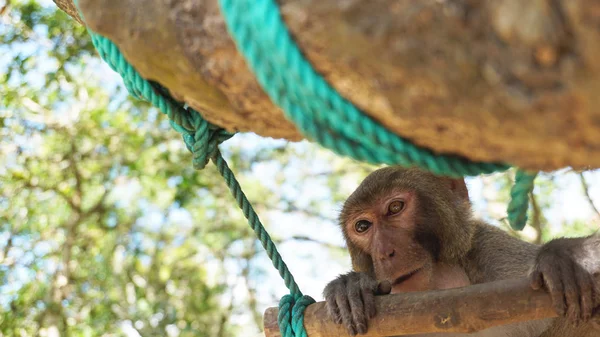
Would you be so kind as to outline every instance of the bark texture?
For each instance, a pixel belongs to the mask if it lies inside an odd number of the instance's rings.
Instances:
[[[316,69],[346,98],[394,132],[436,152],[459,154],[474,160],[507,162],[525,168],[551,170],[567,166],[600,168],[600,18],[600,0],[433,0],[411,1],[381,0],[279,0],[283,16],[301,49]],[[298,140],[302,137],[261,89],[230,38],[216,0],[78,0],[89,27],[115,42],[128,60],[145,77],[162,83],[177,97],[200,111],[206,119],[229,130],[254,132],[263,136]],[[70,0],[54,0],[69,15],[76,15]]]
[[[412,292],[376,297],[377,315],[369,321],[369,331],[363,337],[400,336],[418,334],[445,333],[439,336],[457,336],[449,333],[471,333],[507,324],[556,317],[550,297],[544,290],[532,290],[527,279],[515,279],[475,285],[466,287],[438,291]],[[309,337],[333,337],[350,336],[343,324],[335,324],[328,314],[325,302],[318,302],[307,307],[304,313],[304,326]],[[278,308],[267,308],[264,317],[264,331],[266,337],[281,337],[277,320]]]

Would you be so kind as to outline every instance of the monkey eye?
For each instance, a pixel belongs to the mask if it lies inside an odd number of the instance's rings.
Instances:
[[[355,223],[355,231],[359,233],[362,233],[366,231],[371,227],[372,223],[366,220],[360,220]]]
[[[396,200],[389,204],[388,209],[388,214],[392,215],[400,212],[404,209],[405,205],[405,202],[400,200]]]

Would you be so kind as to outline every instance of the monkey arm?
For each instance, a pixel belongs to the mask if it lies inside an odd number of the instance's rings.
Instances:
[[[555,309],[559,316],[564,317],[571,323],[576,326],[589,321],[593,314],[594,309],[600,300],[599,291],[593,275],[600,273],[600,237],[593,235],[588,237],[578,238],[560,238],[552,240],[540,248],[530,274],[531,285],[533,289],[546,289],[552,297]]]
[[[481,284],[460,288],[422,292],[403,293],[376,297],[377,314],[369,323],[370,329],[364,336],[368,337],[447,332],[471,333],[500,325],[556,317],[550,296],[544,290],[534,290],[530,287],[528,278],[521,278]],[[349,336],[343,325],[336,324],[330,319],[324,301],[308,306],[304,314],[304,325],[309,337],[322,337]],[[277,323],[278,308],[267,308],[264,318],[265,337],[281,337]]]
[[[536,264],[541,263],[543,258],[546,257],[550,259],[554,259],[560,256],[565,256],[576,262],[588,272],[593,274],[600,272],[600,235],[597,233],[586,237],[574,238],[558,238],[550,241],[541,247],[539,254],[536,259]]]
[[[471,248],[462,264],[471,282],[474,284],[526,277],[534,263],[536,257],[541,246],[519,240],[498,228],[482,222],[476,222]]]

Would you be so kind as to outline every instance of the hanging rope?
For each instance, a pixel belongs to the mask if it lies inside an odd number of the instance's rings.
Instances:
[[[529,193],[534,189],[534,180],[538,173],[528,173],[522,170],[518,170],[515,177],[515,182],[511,190],[511,200],[509,203],[507,211],[508,215],[508,219],[511,227],[516,230],[521,230],[525,227],[527,220],[527,214],[529,202]]]
[[[169,117],[170,123],[175,130],[181,134],[187,147],[193,154],[193,164],[196,169],[203,169],[210,159],[215,165],[227,184],[231,192],[265,250],[273,265],[278,271],[290,293],[281,299],[282,319],[287,320],[280,322],[281,332],[283,337],[307,336],[303,323],[303,314],[305,307],[315,302],[312,298],[303,295],[293,277],[255,211],[242,190],[237,180],[218,149],[218,145],[234,135],[208,122],[194,109],[187,109],[180,103],[175,100],[160,86],[145,80],[124,58],[115,44],[108,39],[97,34],[87,28],[93,43],[102,58],[115,71],[121,75],[128,90],[133,96],[148,101]]]

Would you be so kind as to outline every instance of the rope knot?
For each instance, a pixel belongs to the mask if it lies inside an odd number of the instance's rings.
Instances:
[[[193,164],[194,168],[199,170],[204,168],[208,164],[209,159],[214,158],[218,155],[219,151],[217,146],[234,135],[220,128],[214,129],[210,128],[208,124],[204,121],[203,125],[194,132],[194,142],[191,148],[193,155]]]
[[[279,325],[284,337],[308,337],[303,325],[304,311],[307,306],[315,302],[312,298],[302,295],[290,272],[281,257],[249,201],[241,189],[233,173],[221,155],[218,148],[219,144],[235,135],[209,123],[196,111],[175,100],[166,88],[162,87],[159,83],[147,81],[127,62],[115,44],[108,39],[89,30],[94,45],[110,67],[121,75],[129,92],[135,97],[143,99],[149,102],[169,117],[169,122],[173,128],[182,135],[187,148],[193,153],[193,164],[196,169],[203,169],[209,160],[213,161],[221,175],[225,180],[229,188],[252,228],[261,242],[273,264],[278,270],[288,288],[294,296],[288,295],[283,297],[280,303]],[[78,0],[74,0],[76,7]]]
[[[285,337],[307,337],[307,334],[303,324],[304,316],[304,312],[307,307],[315,302],[315,300],[309,296],[304,295],[297,298],[290,294],[289,294],[282,297],[279,304],[278,322],[282,336]]]
[[[212,157],[216,156],[218,152],[218,145],[235,135],[206,121],[198,112],[191,108],[186,108],[171,104],[172,112],[169,116],[171,120],[171,125],[182,135],[187,148],[193,155],[193,164],[194,168],[199,170],[204,168]]]

